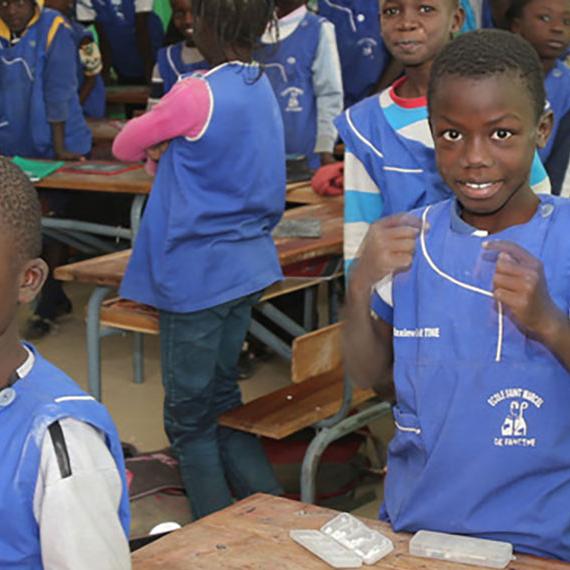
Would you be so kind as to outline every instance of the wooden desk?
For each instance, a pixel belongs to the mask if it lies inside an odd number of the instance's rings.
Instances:
[[[287,185],[286,202],[293,204],[321,204],[325,203],[338,202],[342,204],[344,199],[343,196],[332,197],[322,196],[316,193],[312,190],[310,181],[303,182],[293,183]]]
[[[261,494],[257,494],[185,527],[135,552],[132,557],[133,570],[193,570],[232,569],[265,570],[328,570],[329,566],[289,539],[289,529],[318,529],[338,512],[325,508]],[[365,523],[386,535],[394,542],[395,551],[374,565],[361,567],[391,570],[472,570],[476,567],[409,556],[408,549],[410,535],[402,533],[396,535],[386,523],[365,519]],[[521,555],[507,567],[512,570],[570,570],[570,564]]]
[[[106,86],[106,100],[108,104],[146,104],[150,93],[150,90],[148,86],[140,85],[126,85],[122,86]]]
[[[121,120],[108,118],[98,119],[87,118],[86,120],[87,124],[91,131],[93,138],[93,142],[96,143],[100,142],[111,143],[126,123],[126,120]]]

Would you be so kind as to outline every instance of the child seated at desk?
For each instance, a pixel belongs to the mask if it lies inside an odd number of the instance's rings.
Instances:
[[[262,39],[262,46],[256,52],[255,57],[263,65],[272,85],[279,103],[285,129],[286,154],[291,157],[300,155],[308,159],[310,168],[317,169],[320,165],[334,163],[333,150],[338,136],[332,120],[343,110],[343,94],[341,68],[334,29],[331,23],[309,11],[304,0],[276,0],[279,22],[268,29]]]
[[[348,294],[345,351],[349,375],[358,385],[396,391],[394,414],[396,434],[388,449],[388,471],[382,515],[398,531],[434,530],[511,542],[521,552],[570,561],[570,438],[570,319],[570,242],[567,237],[570,220],[570,201],[532,192],[529,179],[535,148],[545,146],[552,124],[552,114],[544,111],[546,102],[541,63],[531,46],[517,35],[495,29],[464,34],[446,46],[433,65],[429,87],[429,109],[438,167],[455,198],[376,222],[369,231],[352,273]]]
[[[193,28],[192,5],[191,0],[170,0],[172,11],[172,21],[174,28],[181,40],[158,50],[157,59],[153,72],[149,102],[149,108],[156,104],[164,94],[168,92],[172,87],[183,75],[200,70],[207,70],[208,65],[204,58],[195,45],[193,38]]]
[[[80,389],[71,379],[41,356],[33,346],[21,343],[18,338],[17,310],[19,305],[30,303],[38,293],[47,275],[47,266],[39,256],[41,249],[41,212],[36,192],[25,175],[9,160],[0,158],[0,342],[2,357],[0,361],[0,455],[2,459],[2,475],[0,479],[0,518],[3,527],[0,536],[0,568],[60,570],[66,568],[89,570],[94,568],[124,570],[131,568],[128,541],[130,517],[122,449],[116,429],[106,409]]]
[[[233,495],[240,499],[257,491],[279,494],[281,490],[257,437],[218,425],[218,416],[242,404],[236,367],[253,309],[265,288],[283,278],[271,232],[283,214],[286,189],[284,135],[278,104],[267,77],[252,59],[253,48],[274,14],[273,2],[266,0],[193,0],[194,41],[212,69],[207,74],[180,79],[152,110],[128,123],[114,141],[113,152],[121,160],[139,161],[147,156],[158,162],[154,182],[120,292],[123,297],[159,308],[162,376],[165,389],[164,423],[177,459],[195,520],[231,504]]]
[[[570,154],[570,138],[566,127],[559,127],[570,120],[570,70],[562,60],[570,44],[570,0],[513,0],[507,15],[511,30],[525,38],[535,48],[542,63],[546,79],[545,84],[548,102],[554,115],[554,127],[547,145],[539,153],[550,177],[554,193],[559,194],[568,166]]]
[[[32,158],[54,158],[74,161],[91,150],[91,133],[85,121],[79,100],[76,72],[76,49],[69,29],[64,19],[58,12],[48,9],[42,9],[43,2],[31,0],[0,0],[0,46],[2,53],[0,60],[0,154],[11,156],[16,155]]]
[[[102,65],[100,52],[91,32],[87,30],[84,26],[75,20],[74,8],[75,4],[74,0],[46,0],[46,7],[57,11],[64,16],[71,30],[77,49],[77,76],[80,102],[85,116],[93,118],[103,118],[105,114],[105,89],[101,75]]]

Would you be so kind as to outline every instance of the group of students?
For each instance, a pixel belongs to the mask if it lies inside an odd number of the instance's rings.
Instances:
[[[550,195],[549,158],[568,162],[569,71],[562,62],[570,43],[570,0],[521,0],[465,3],[458,0],[379,0],[326,0],[318,2],[319,16],[309,11],[304,2],[261,0],[172,0],[173,22],[181,40],[159,52],[152,74],[154,100],[147,113],[130,121],[114,140],[113,153],[122,161],[144,161],[155,177],[120,295],[158,308],[166,432],[177,457],[194,518],[200,518],[254,492],[283,493],[257,437],[218,425],[218,416],[242,403],[235,370],[252,311],[264,289],[283,277],[271,233],[285,209],[286,156],[304,156],[313,167],[331,162],[337,129],[345,145],[346,365],[353,381],[394,398],[395,436],[388,449],[388,472],[381,515],[398,531],[427,529],[511,541],[518,551],[570,561],[570,454],[566,408],[570,397],[570,246],[565,238],[570,220],[570,201]],[[0,566],[40,568],[128,568],[128,496],[118,435],[105,409],[17,337],[16,307],[35,298],[48,272],[40,257],[40,210],[35,192],[23,174],[7,159],[0,160],[0,256],[2,270],[0,419],[3,423],[4,476],[0,480],[0,513],[13,524],[0,537]],[[5,50],[44,46],[50,62],[50,46],[69,40],[65,18],[23,0],[0,0],[0,19],[7,25]],[[14,52],[11,61],[31,83],[45,72]],[[463,32],[467,13],[473,21],[503,24],[510,29]],[[68,123],[57,96],[48,115],[52,124]],[[370,96],[391,73],[397,79],[388,87]],[[52,127],[53,142],[63,133]],[[346,36],[356,40],[348,50]]]

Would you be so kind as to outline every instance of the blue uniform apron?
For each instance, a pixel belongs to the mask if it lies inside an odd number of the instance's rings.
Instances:
[[[82,105],[82,108],[85,116],[93,118],[102,118],[105,116],[106,102],[106,96],[104,82],[100,74],[95,77],[95,84],[92,91]],[[82,64],[79,58],[79,48],[83,40],[87,38],[93,41],[93,35],[83,25],[71,19],[70,23],[73,36],[78,49],[77,66],[78,88],[80,90],[85,80]]]
[[[380,189],[383,203],[382,217],[406,211],[450,197],[452,194],[441,178],[437,170],[434,150],[421,143],[404,137],[397,133],[387,120],[381,106],[379,96],[372,96],[348,110],[334,121],[340,136],[352,153],[361,161],[369,175]]]
[[[285,129],[286,155],[302,155],[308,157],[310,168],[317,168],[320,164],[319,157],[314,153],[317,133],[317,117],[316,98],[313,85],[312,66],[316,57],[323,19],[309,12],[299,24],[296,30],[290,35],[276,44],[267,44],[255,52],[255,58],[264,65],[266,73],[270,80],[279,104]]]
[[[398,400],[394,412],[397,433],[389,446],[384,512],[396,531],[426,529],[491,538],[513,543],[519,551],[570,560],[570,493],[570,375],[544,346],[524,335],[491,295],[496,256],[482,250],[482,242],[492,238],[513,241],[544,262],[549,292],[557,306],[568,315],[570,283],[570,256],[567,233],[570,222],[570,202],[544,195],[534,217],[527,224],[514,226],[490,237],[457,231],[451,227],[451,211],[456,202],[446,201],[429,207],[417,215],[430,222],[430,231],[420,236],[416,255],[411,269],[393,278],[393,314],[394,376]]]
[[[125,78],[139,78],[144,77],[145,73],[144,61],[138,50],[135,29],[135,21],[136,17],[134,0],[92,0],[92,5],[97,15],[95,20],[101,23],[109,42],[112,54],[112,64],[119,75]],[[163,42],[164,32],[161,20],[155,12],[148,12],[148,35],[154,59]]]
[[[182,137],[172,140],[166,153],[161,157],[151,193],[141,222],[141,226],[120,292],[121,296],[151,305],[165,311],[187,313],[209,308],[259,291],[283,277],[271,232],[281,217],[285,203],[285,158],[283,129],[279,109],[267,77],[259,75],[259,67],[228,62],[202,76],[212,94],[212,115],[203,132],[193,139]]]
[[[550,107],[554,114],[554,123],[552,132],[545,147],[539,150],[539,155],[543,162],[547,162],[550,155],[560,122],[565,115],[570,111],[570,69],[562,62],[558,61],[555,67],[550,71],[545,80],[545,86],[547,97]]]
[[[123,456],[118,434],[110,416],[104,407],[86,394],[69,378],[35,352],[35,363],[29,374],[11,387],[0,392],[0,454],[2,458],[0,484],[0,519],[4,523],[0,538],[0,567],[4,570],[39,570],[43,569],[38,525],[33,514],[33,499],[40,466],[41,447],[49,425],[63,418],[73,418],[91,425],[101,431],[105,436],[106,443],[116,463],[123,487],[119,515],[124,532],[128,538],[130,521],[128,497]]]
[[[341,63],[344,90],[345,94],[345,107],[349,107],[366,97],[380,78],[390,58],[389,52],[385,48],[381,35],[379,3],[375,1],[365,0],[319,0],[319,13],[334,24]]]
[[[205,70],[209,68],[208,63],[204,60],[186,65],[182,60],[181,53],[185,42],[180,42],[163,48],[158,51],[157,58],[157,64],[159,68],[160,75],[163,80],[163,91],[165,95],[178,80],[180,77],[198,70]]]
[[[44,9],[36,23],[30,26],[17,44],[9,46],[5,40],[0,40],[0,154],[19,155],[26,157],[52,158],[54,154],[52,140],[52,131],[47,119],[44,95],[45,64],[49,38],[53,38],[55,34],[70,33],[59,13],[49,9]],[[65,146],[68,151],[85,154],[91,150],[91,133],[85,122],[78,96],[69,101],[69,114],[65,126]]]

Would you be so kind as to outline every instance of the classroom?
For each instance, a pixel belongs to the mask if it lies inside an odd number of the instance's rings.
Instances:
[[[570,239],[570,0],[0,0],[0,434],[0,519],[0,570],[312,569],[369,567],[390,570],[505,568],[512,570],[570,570]]]

